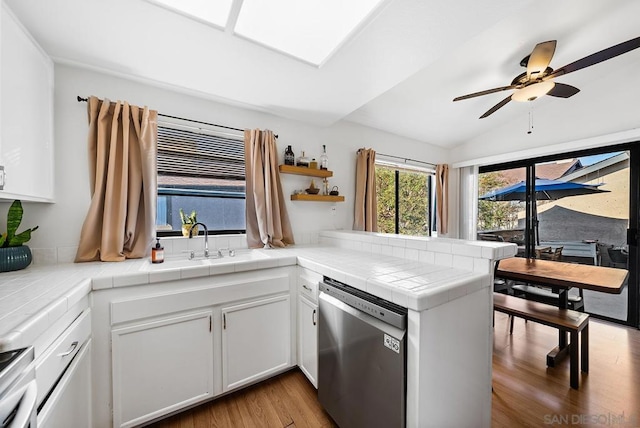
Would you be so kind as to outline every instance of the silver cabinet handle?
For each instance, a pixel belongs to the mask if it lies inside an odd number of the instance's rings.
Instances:
[[[61,357],[65,357],[71,354],[76,348],[78,344],[77,340],[76,342],[75,340],[71,345],[68,351],[58,354],[57,356]]]
[[[313,289],[308,286],[304,284],[303,283],[302,287],[307,290],[309,291],[313,291],[311,290]]]
[[[317,310],[315,309],[314,308],[312,315],[312,320],[314,327],[316,324],[316,314]]]

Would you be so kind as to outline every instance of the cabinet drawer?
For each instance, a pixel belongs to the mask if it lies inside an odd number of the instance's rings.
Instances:
[[[299,268],[298,273],[297,281],[298,291],[299,295],[304,296],[312,302],[317,303],[318,297],[318,283],[323,279],[322,275],[304,268]]]
[[[85,342],[89,339],[91,332],[91,310],[87,308],[36,361],[36,377],[38,392],[37,399],[38,405],[45,398],[57,380],[62,374]]]

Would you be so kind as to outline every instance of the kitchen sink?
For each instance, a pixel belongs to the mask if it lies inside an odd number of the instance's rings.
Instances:
[[[207,266],[223,264],[238,263],[256,261],[267,259],[270,257],[259,250],[235,250],[235,256],[229,256],[227,251],[223,251],[223,257],[215,257],[205,258],[202,256],[198,256],[193,259],[188,259],[186,254],[184,255],[167,257],[163,263],[154,264],[149,261],[143,264],[140,270],[145,271],[155,271],[171,269],[178,269],[202,266]]]

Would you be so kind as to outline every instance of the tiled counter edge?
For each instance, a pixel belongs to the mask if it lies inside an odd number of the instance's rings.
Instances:
[[[49,298],[45,295],[37,299],[32,300],[38,308],[34,313],[27,314],[21,313],[14,315],[21,318],[11,327],[5,332],[4,327],[0,339],[0,352],[8,350],[20,348],[33,345],[39,337],[60,320],[66,314],[88,296],[91,291],[91,278],[85,278],[80,280],[71,280],[71,285],[64,290],[61,295],[54,298]],[[43,308],[36,305],[39,299],[49,302]],[[4,319],[3,323],[12,324],[10,319]],[[41,350],[36,348],[36,358]],[[88,300],[85,305],[88,306]]]
[[[441,281],[434,280],[429,274],[417,275],[412,278],[394,280],[387,275],[367,277],[365,284],[348,273],[351,267],[344,269],[330,268],[327,275],[361,289],[406,307],[419,311],[433,308],[493,284],[494,265],[496,261],[515,256],[517,252],[516,244],[494,242],[461,240],[457,239],[408,236],[356,231],[324,231],[320,233],[319,242],[321,246],[336,247],[359,253],[369,254],[371,258],[385,259],[391,257],[395,257],[418,263],[424,263],[450,269]],[[323,267],[313,260],[309,260],[299,257],[298,265],[320,271]],[[409,281],[417,282],[418,286],[411,286]],[[404,265],[408,270],[411,265]]]

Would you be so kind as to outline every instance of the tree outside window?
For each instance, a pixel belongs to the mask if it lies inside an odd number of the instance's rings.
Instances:
[[[405,235],[430,236],[430,209],[429,186],[431,174],[426,172],[397,169],[391,167],[376,165],[376,184],[378,211],[378,231],[385,233],[397,233]]]
[[[518,213],[523,210],[521,203],[509,201],[496,201],[478,200],[478,216],[477,231],[507,230],[516,228],[518,223]],[[479,175],[479,196],[508,185],[508,181],[502,176],[500,172],[488,172]]]

